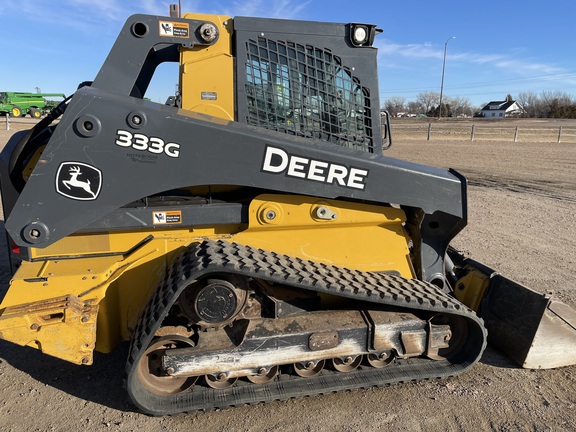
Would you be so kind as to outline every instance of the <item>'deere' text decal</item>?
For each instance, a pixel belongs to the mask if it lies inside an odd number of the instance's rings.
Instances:
[[[356,168],[348,166],[291,154],[280,148],[267,146],[262,166],[262,171],[277,174],[283,174],[289,177],[297,178],[341,186],[354,189],[364,190],[369,171],[364,169]]]

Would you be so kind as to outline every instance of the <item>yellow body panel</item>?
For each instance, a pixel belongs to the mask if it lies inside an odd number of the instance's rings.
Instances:
[[[470,268],[470,270],[465,276],[458,280],[456,284],[455,295],[458,300],[475,311],[478,311],[482,300],[490,282],[490,277],[479,270]]]
[[[192,242],[207,238],[218,238],[221,230],[227,233],[237,231],[238,225],[211,229],[176,229],[163,231],[85,235],[81,239],[74,236],[65,239],[44,250],[33,250],[32,256],[51,256],[43,261],[23,261],[10,283],[9,289],[0,306],[0,338],[19,344],[34,346],[51,355],[79,364],[91,364],[93,347],[102,352],[110,352],[119,341],[128,340],[151,293],[158,285],[173,254]],[[74,310],[67,312],[65,305],[46,313],[46,301],[57,297],[73,299],[81,303],[89,300],[92,310],[97,312],[97,326],[92,333],[86,331],[83,322],[65,318],[75,314]],[[66,258],[53,257],[53,253],[62,253],[66,244],[69,248]],[[38,309],[41,316],[53,315],[60,318],[38,321]],[[74,331],[77,338],[60,336]],[[85,346],[91,347],[89,357],[85,350]],[[109,249],[97,248],[108,243]],[[112,256],[93,256],[111,253],[116,254]],[[88,250],[88,244],[93,244],[94,249]],[[117,250],[130,252],[121,254]]]
[[[194,14],[186,14],[183,18],[209,21],[216,25],[219,31],[219,37],[216,43],[207,47],[198,46],[191,49],[183,49],[181,55],[181,80],[180,85],[182,97],[182,108],[188,110],[227,120],[234,120],[234,59],[232,55],[232,20],[229,16]]]
[[[235,242],[281,253],[300,258],[363,271],[394,271],[407,278],[413,278],[414,274],[409,256],[408,239],[403,227],[406,218],[403,211],[396,208],[327,200],[321,200],[311,197],[272,195],[263,195],[252,201],[249,216],[249,228],[232,237]],[[318,216],[319,211],[323,211],[327,214],[322,217]]]
[[[223,239],[309,260],[366,271],[394,271],[410,279],[414,274],[409,257],[408,238],[403,227],[405,216],[401,209],[296,196],[263,195],[253,200],[250,206],[248,226],[236,225],[202,229],[177,229],[78,235],[69,237],[43,250],[34,249],[31,256],[46,259],[32,262],[24,261],[11,282],[11,286],[0,307],[0,336],[15,343],[36,347],[51,355],[79,364],[91,364],[93,348],[108,353],[119,341],[128,339],[152,293],[158,286],[172,257],[189,244],[207,239]]]
[[[98,306],[92,298],[81,302],[76,296],[65,296],[4,308],[0,317],[0,337],[21,345],[27,345],[39,349],[45,353],[77,364],[92,364],[96,338],[96,319],[98,311]]]

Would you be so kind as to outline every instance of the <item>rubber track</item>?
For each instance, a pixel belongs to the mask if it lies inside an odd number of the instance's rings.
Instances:
[[[486,331],[481,320],[474,312],[431,284],[384,273],[361,272],[300,259],[220,240],[193,244],[174,260],[161,286],[149,303],[136,329],[126,367],[126,388],[134,403],[144,412],[154,415],[173,414],[308,396],[361,388],[367,388],[401,382],[441,378],[458,375],[478,361],[486,345]],[[468,325],[468,336],[460,354],[449,360],[414,359],[399,361],[381,369],[361,367],[352,372],[339,373],[326,370],[312,379],[283,374],[276,380],[260,385],[239,381],[229,389],[219,390],[197,385],[185,392],[172,396],[158,396],[141,387],[136,371],[138,362],[159,327],[183,289],[199,278],[210,274],[223,272],[261,279],[293,287],[402,308],[464,316]]]

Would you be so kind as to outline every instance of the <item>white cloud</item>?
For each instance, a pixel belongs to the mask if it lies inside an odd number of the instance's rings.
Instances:
[[[105,19],[113,21],[121,20],[122,18],[124,9],[117,0],[100,0],[96,1],[90,0],[68,0],[64,3],[68,3],[70,7],[76,9],[76,14],[80,11],[84,11],[87,17],[92,17],[98,19]]]
[[[294,19],[299,17],[300,15],[310,3],[311,0],[305,1],[283,0],[248,0],[244,1],[234,1],[229,4],[226,2],[223,4],[219,2],[214,3],[200,2],[199,7],[205,6],[209,9],[205,12],[224,14],[232,16],[266,17],[271,18],[275,18]]]
[[[165,16],[169,14],[169,4],[177,4],[178,0],[159,2],[156,0],[140,0],[138,3],[141,9],[141,13],[156,15]],[[181,12],[186,12],[185,10]]]
[[[433,45],[428,43],[420,44],[407,44],[403,45],[394,43],[387,40],[377,40],[374,45],[378,48],[379,55],[387,57],[396,56],[414,59],[415,58],[420,58],[424,59],[429,58],[442,58],[442,52],[439,52]]]
[[[140,13],[165,16],[169,14],[169,4],[177,4],[178,0],[63,0],[56,2],[40,2],[36,0],[19,0],[18,2],[4,1],[0,2],[0,16],[25,16],[30,20],[90,33],[96,29],[100,32],[117,32],[119,25],[125,21],[131,14]],[[310,3],[310,0],[299,1],[291,0],[253,0],[225,2],[221,1],[193,0],[182,0],[182,12],[198,12],[203,13],[226,14],[232,16],[253,16],[290,19],[298,18]]]
[[[113,21],[123,21],[132,14],[139,13],[165,16],[169,14],[169,5],[173,3],[177,4],[178,0],[165,0],[161,1],[155,0],[96,0],[65,0],[73,8],[85,11],[88,18],[91,16],[97,19],[105,19]]]
[[[464,66],[467,65],[480,65],[484,67],[504,70],[513,74],[522,75],[551,75],[562,74],[567,71],[560,67],[554,65],[537,62],[530,62],[524,59],[519,59],[509,54],[479,53],[467,52],[461,53],[454,50],[448,52],[447,58],[452,64],[459,63]],[[403,58],[412,61],[416,60],[442,59],[444,54],[444,48],[440,46],[435,46],[429,43],[417,44],[399,44],[385,40],[379,40],[374,44],[378,49],[382,64],[390,63],[399,64]]]

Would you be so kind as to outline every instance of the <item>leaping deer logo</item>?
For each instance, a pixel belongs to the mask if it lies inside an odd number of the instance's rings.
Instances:
[[[89,178],[85,181],[78,180],[78,178],[82,173],[80,167],[76,166],[73,166],[69,168],[70,178],[71,179],[62,181],[62,182],[70,191],[74,187],[82,189],[88,193],[95,199],[96,195],[93,191],[92,193],[91,186]]]
[[[56,176],[56,191],[60,194],[70,199],[83,201],[88,200],[95,200],[99,196],[102,185],[102,172],[97,168],[82,162],[62,162],[59,167]]]

